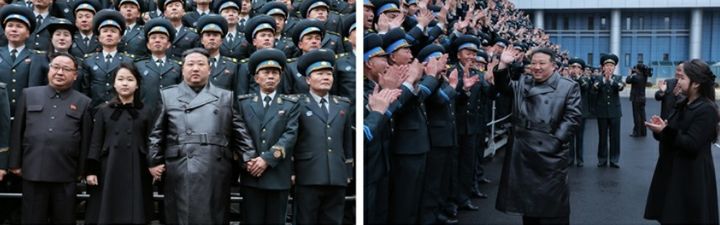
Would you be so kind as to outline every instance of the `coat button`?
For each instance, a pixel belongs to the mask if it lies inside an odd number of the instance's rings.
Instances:
[[[49,132],[53,132],[53,128],[49,128],[48,130]]]
[[[331,141],[331,137],[327,137],[327,140],[330,141]]]
[[[53,120],[56,118],[53,116],[51,116],[50,119]]]
[[[57,108],[57,105],[53,105],[53,108]]]
[[[332,151],[332,149],[330,149],[327,151],[331,153]]]
[[[266,129],[264,128],[263,127],[262,132],[266,132]]]

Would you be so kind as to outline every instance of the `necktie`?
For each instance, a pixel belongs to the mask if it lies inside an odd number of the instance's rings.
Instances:
[[[242,26],[246,25],[243,23],[245,23],[245,19],[243,19],[245,18],[241,19],[239,24]]]
[[[217,67],[216,66],[216,58],[212,57],[214,58],[211,58],[212,69],[213,68]]]
[[[39,15],[35,18],[37,18],[37,25],[40,26],[38,25],[42,24],[43,19],[42,15]]]
[[[264,104],[264,108],[267,112],[267,108],[268,109],[272,99],[271,98],[270,96],[265,96],[264,98],[265,106]]]
[[[234,35],[231,33],[230,32],[227,36],[229,41],[229,43],[233,43],[234,39]]]
[[[161,59],[157,59],[159,60],[156,60],[156,64],[159,68],[163,68],[164,66],[163,61]]]
[[[201,15],[201,17],[207,15],[205,14],[207,13],[203,12],[199,15]]]
[[[17,57],[17,49],[12,49],[11,52],[11,59],[13,62],[14,63]]]
[[[106,54],[105,58],[105,62],[108,64],[110,64],[112,60],[112,55],[108,54]]]
[[[327,107],[327,102],[325,98],[322,98],[320,102],[320,106],[321,110],[323,113],[325,118],[328,118],[329,113]]]
[[[90,41],[89,37],[84,37],[83,40],[85,45],[88,46],[89,46],[89,41]]]

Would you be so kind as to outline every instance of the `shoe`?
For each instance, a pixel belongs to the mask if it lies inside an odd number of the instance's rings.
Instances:
[[[620,168],[620,166],[618,164],[614,163],[610,163],[610,167],[616,168]]]
[[[467,203],[459,207],[460,210],[477,211],[479,210],[479,207],[474,205],[469,201]]]
[[[459,222],[457,218],[456,217],[454,218],[446,215],[442,213],[439,213],[437,217],[437,223],[440,224],[458,224]]]
[[[492,182],[491,180],[484,177],[480,179],[479,182],[479,183],[483,184],[487,184]]]
[[[608,165],[605,161],[605,163],[598,163],[597,167],[598,166],[599,167],[606,167]]]
[[[445,211],[445,215],[449,218],[457,218],[458,212],[458,207],[453,202]]]
[[[584,166],[583,162],[578,162],[577,165],[577,167],[583,167]]]
[[[487,199],[488,198],[487,194],[483,193],[478,190],[474,190],[476,191],[473,191],[473,196],[477,198]]]

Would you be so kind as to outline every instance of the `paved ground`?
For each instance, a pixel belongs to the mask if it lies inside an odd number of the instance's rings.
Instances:
[[[630,103],[625,97],[622,101],[623,113],[621,129],[621,150],[620,169],[597,167],[597,146],[598,140],[596,120],[588,120],[586,124],[584,157],[586,166],[582,168],[571,167],[569,174],[571,209],[571,224],[657,224],[657,222],[643,219],[644,208],[651,179],[658,155],[658,142],[650,136],[643,138],[636,138],[628,137],[632,129],[632,116]],[[488,199],[478,199],[472,200],[482,209],[475,212],[461,211],[459,217],[461,224],[521,224],[521,217],[517,215],[508,215],[494,209],[503,158],[502,151],[492,161],[486,163],[486,174],[494,182],[481,186],[482,191],[490,196]],[[648,116],[659,113],[659,103],[652,99],[648,99],[646,109]],[[718,161],[720,154],[716,150],[714,154],[716,171],[720,168]]]

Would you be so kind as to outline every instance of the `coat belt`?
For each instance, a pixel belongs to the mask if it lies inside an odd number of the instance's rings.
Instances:
[[[227,146],[229,142],[225,136],[209,134],[191,134],[189,135],[184,135],[178,136],[178,144],[193,144],[210,145]]]

